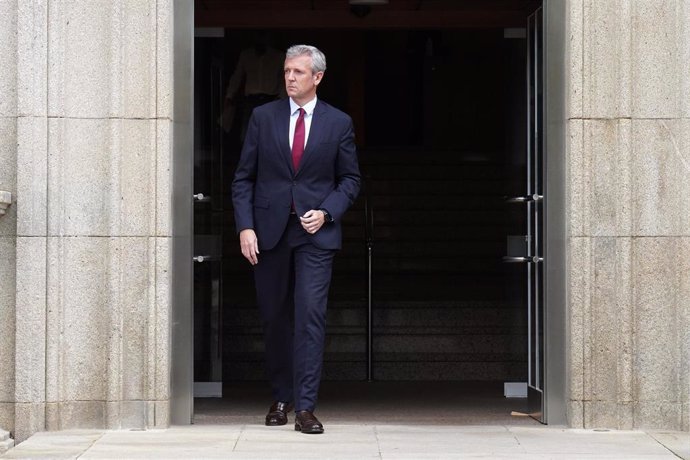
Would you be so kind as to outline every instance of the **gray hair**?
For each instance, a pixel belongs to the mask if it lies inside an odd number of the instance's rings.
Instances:
[[[312,60],[312,73],[325,72],[326,68],[326,57],[320,50],[313,46],[307,45],[295,45],[288,48],[286,55],[286,59],[288,59],[300,56],[309,56]]]

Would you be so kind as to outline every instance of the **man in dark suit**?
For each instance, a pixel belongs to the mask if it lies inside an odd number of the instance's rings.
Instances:
[[[316,91],[326,69],[325,56],[315,46],[297,45],[287,50],[283,74],[288,98],[262,105],[253,111],[233,183],[233,201],[242,254],[253,265],[258,305],[264,324],[267,369],[274,401],[266,417],[266,426],[285,425],[290,410],[295,409],[295,429],[304,433],[323,433],[323,426],[314,415],[323,359],[327,300],[334,254],[341,246],[342,234],[341,219],[359,193],[360,179],[352,122],[349,116],[317,99]]]

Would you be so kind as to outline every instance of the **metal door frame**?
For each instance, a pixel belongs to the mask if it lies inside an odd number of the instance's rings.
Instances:
[[[568,29],[565,0],[544,0],[544,58],[545,78],[544,85],[545,105],[544,109],[545,185],[546,191],[544,200],[545,218],[544,241],[544,257],[549,259],[544,273],[545,294],[544,329],[545,336],[544,417],[547,424],[566,425],[566,335],[567,331],[566,286],[566,181],[565,150],[566,123],[565,108],[566,86],[566,36]],[[193,384],[192,263],[193,215],[192,211],[193,157],[193,76],[194,4],[187,0],[174,0],[173,5],[173,99],[172,210],[171,321],[170,360],[171,370],[170,420],[172,424],[191,424],[193,415]]]
[[[567,425],[567,419],[567,341],[566,240],[566,143],[566,96],[567,92],[566,67],[566,37],[569,30],[566,0],[544,0],[544,67],[545,71],[544,86],[544,185],[545,189],[544,208],[544,258],[549,261],[544,267],[544,364],[544,421],[551,425]]]

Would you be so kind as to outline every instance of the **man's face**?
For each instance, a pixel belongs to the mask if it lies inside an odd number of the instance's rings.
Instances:
[[[310,101],[315,96],[317,87],[323,76],[323,72],[312,73],[312,59],[308,56],[296,56],[296,57],[285,59],[284,74],[287,95],[300,105]]]

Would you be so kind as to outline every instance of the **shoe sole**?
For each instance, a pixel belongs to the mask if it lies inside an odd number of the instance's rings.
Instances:
[[[303,431],[301,427],[297,424],[295,424],[295,431],[297,431],[301,432],[305,434],[320,434],[324,433],[324,429],[323,428],[319,430],[319,429],[312,431]]]
[[[265,422],[265,426],[283,426],[287,424],[287,422],[279,423],[280,422],[275,423],[267,421]]]

